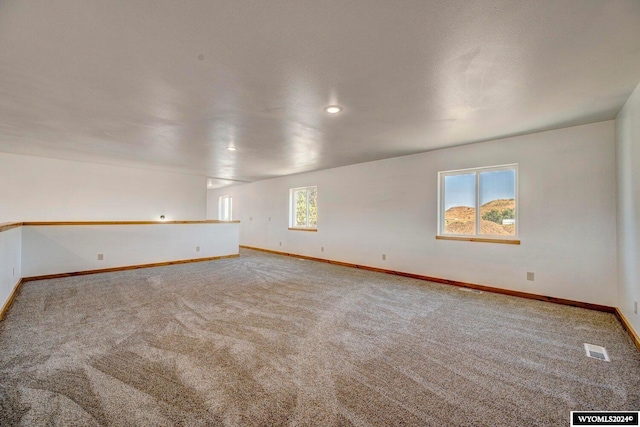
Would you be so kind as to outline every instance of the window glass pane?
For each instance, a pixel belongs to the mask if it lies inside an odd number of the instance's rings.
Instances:
[[[480,202],[481,224],[480,234],[489,235],[495,235],[516,236],[516,222],[515,179],[516,181],[515,170],[505,170],[503,171],[480,172]]]
[[[219,220],[225,221],[229,220],[230,201],[230,197],[228,196],[221,196],[219,199]]]
[[[309,189],[308,194],[309,202],[308,200],[309,206],[308,210],[309,214],[309,219],[308,226],[312,228],[317,228],[317,188]]]
[[[226,197],[225,198],[225,219],[226,221],[230,221],[231,219],[231,202],[232,200],[230,196]]]
[[[444,234],[459,234],[464,235],[475,234],[476,230],[476,173],[471,174],[453,175],[444,177]]]
[[[295,190],[294,195],[295,223],[295,227],[307,227],[307,192],[305,188],[301,190]]]

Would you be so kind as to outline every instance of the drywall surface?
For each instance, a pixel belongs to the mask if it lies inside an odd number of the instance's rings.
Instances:
[[[0,222],[25,221],[155,220],[159,220],[159,215],[165,215],[167,220],[203,220],[206,215],[206,178],[195,176],[97,164],[0,153]]]
[[[21,277],[21,235],[22,237],[21,227],[17,227],[6,231],[0,232],[0,308],[4,306],[15,286],[19,281]]]
[[[618,293],[619,298],[618,306],[638,334],[640,334],[640,314],[634,312],[634,301],[640,302],[640,84],[632,94],[616,118],[617,162],[617,178],[618,190],[617,194],[618,212]]]
[[[136,265],[238,254],[239,226],[238,222],[226,224],[160,224],[138,225],[92,225],[70,226],[22,226],[22,276],[27,277]],[[98,260],[98,254],[102,254],[104,259]]]
[[[611,306],[617,305],[616,279],[615,122],[598,123],[435,151],[322,171],[290,176],[222,189],[208,191],[209,217],[217,217],[217,197],[229,193],[233,198],[234,218],[241,220],[240,243],[245,245],[508,289]],[[522,245],[436,240],[437,226],[438,171],[508,164],[519,163],[519,236]],[[318,185],[318,233],[288,230],[288,206],[289,188]],[[535,281],[526,281],[526,272],[535,272]]]

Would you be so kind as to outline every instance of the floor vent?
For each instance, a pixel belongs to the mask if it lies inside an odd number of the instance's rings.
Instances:
[[[605,361],[610,362],[610,360],[606,350],[604,347],[594,345],[586,343],[584,343],[585,352],[588,357],[594,358]]]
[[[481,294],[482,292],[482,291],[475,289],[463,287],[462,287],[457,288],[461,291],[466,292],[478,294]]]

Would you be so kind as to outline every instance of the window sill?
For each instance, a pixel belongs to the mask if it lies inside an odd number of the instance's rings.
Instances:
[[[437,235],[436,238],[438,240],[445,240],[466,241],[473,242],[492,243],[505,244],[520,245],[521,241],[518,239],[510,239],[490,238],[470,237],[448,236]]]
[[[301,228],[289,227],[288,230],[295,231],[301,231],[312,232],[316,232],[318,231],[317,228]]]

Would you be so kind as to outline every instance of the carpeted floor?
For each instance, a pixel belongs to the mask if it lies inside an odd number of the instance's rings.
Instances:
[[[568,426],[569,410],[640,410],[640,355],[612,314],[487,293],[475,294],[444,285],[242,249],[241,258],[25,283],[4,322],[0,322],[0,425],[129,426],[301,425],[412,426]],[[583,342],[606,346],[611,363],[585,357]]]

